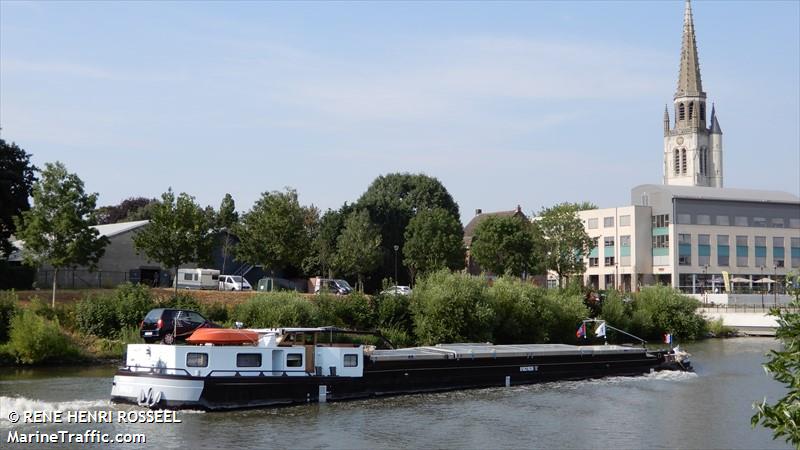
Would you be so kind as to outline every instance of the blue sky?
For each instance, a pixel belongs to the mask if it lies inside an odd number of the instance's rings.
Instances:
[[[520,204],[527,213],[561,201],[591,201],[602,207],[628,204],[631,186],[661,182],[664,103],[671,104],[678,75],[683,1],[578,2],[230,2],[30,3],[1,1],[0,6],[0,123],[3,138],[26,148],[37,165],[60,159],[84,180],[87,190],[100,193],[99,204],[114,204],[130,196],[157,197],[169,187],[195,196],[200,204],[217,206],[226,192],[233,194],[239,210],[248,210],[262,192],[290,186],[298,189],[302,203],[327,208],[356,200],[376,176],[396,171],[422,172],[440,179],[459,204],[465,222],[478,207],[486,211],[511,209]],[[725,187],[800,191],[800,1],[699,1],[693,3],[703,84],[710,102],[714,101],[724,134]]]

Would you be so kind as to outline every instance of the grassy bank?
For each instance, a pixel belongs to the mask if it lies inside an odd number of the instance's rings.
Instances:
[[[559,290],[539,288],[512,278],[498,278],[491,285],[483,278],[442,271],[421,279],[410,296],[367,296],[357,293],[342,297],[325,295],[311,296],[292,292],[254,293],[223,301],[211,293],[199,296],[194,292],[181,292],[175,297],[172,292],[127,284],[113,290],[85,293],[82,298],[60,304],[54,309],[36,298],[21,302],[13,291],[0,292],[0,364],[53,364],[122,358],[126,344],[140,342],[138,325],[148,310],[158,307],[177,307],[197,310],[211,320],[224,326],[240,321],[247,327],[332,326],[364,330],[378,329],[397,346],[428,345],[451,342],[538,343],[576,343],[575,330],[582,320],[595,313],[615,326],[647,339],[658,340],[664,332],[686,340],[701,337],[710,329],[707,321],[695,314],[698,302],[663,286],[646,288],[623,299],[619,294],[611,293],[601,306],[590,309],[584,303],[581,288]],[[612,341],[621,337],[608,333]]]

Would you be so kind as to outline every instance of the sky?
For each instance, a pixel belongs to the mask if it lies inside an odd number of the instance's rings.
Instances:
[[[479,207],[486,212],[522,208],[527,214],[563,201],[590,201],[603,208],[629,204],[632,186],[662,182],[663,106],[671,105],[677,82],[684,6],[682,1],[378,2],[0,2],[0,136],[24,148],[37,166],[58,160],[80,176],[89,192],[99,192],[98,205],[114,204],[133,196],[157,197],[169,188],[193,195],[200,204],[217,207],[226,192],[232,194],[240,211],[249,210],[262,192],[294,187],[303,203],[325,209],[356,201],[378,175],[396,172],[424,173],[440,180],[458,203],[465,224]],[[697,1],[692,2],[703,85],[724,133],[725,187],[787,191],[800,196],[800,1]]]

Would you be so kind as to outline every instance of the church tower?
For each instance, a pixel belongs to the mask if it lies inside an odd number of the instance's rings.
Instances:
[[[722,145],[722,132],[713,105],[710,120],[706,121],[706,94],[702,88],[698,55],[690,0],[686,0],[680,66],[677,88],[674,98],[673,118],[675,122],[670,121],[668,107],[664,112],[664,183],[669,185],[723,187]]]

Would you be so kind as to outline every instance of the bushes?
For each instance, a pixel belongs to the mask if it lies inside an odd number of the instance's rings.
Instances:
[[[415,333],[419,342],[425,345],[452,342],[478,342],[491,340],[491,331],[494,313],[489,304],[486,293],[487,286],[484,280],[464,274],[454,274],[442,269],[421,280],[414,289],[411,301]]]
[[[552,317],[551,312],[545,308],[544,290],[522,282],[513,278],[502,277],[496,280],[492,287],[488,289],[489,304],[494,312],[494,319],[492,327],[493,341],[507,343],[522,343],[543,342],[547,334],[546,325]]]
[[[36,314],[33,310],[25,309],[15,314],[11,321],[10,338],[6,349],[15,358],[18,363],[27,364],[34,364],[54,360],[74,360],[81,357],[81,353],[78,347],[61,330],[57,320],[53,321]]]
[[[313,326],[317,324],[316,310],[312,303],[293,292],[276,292],[272,293],[259,294],[249,301],[239,305],[234,309],[233,316],[234,320],[243,322],[246,327],[255,328]]]
[[[115,290],[113,294],[94,297],[88,297],[77,303],[75,314],[75,322],[78,329],[83,333],[111,339],[118,337],[122,328],[137,326],[149,310],[156,306],[148,288],[141,285],[123,284]]]
[[[18,308],[18,299],[14,290],[9,291],[4,291],[0,292],[0,343],[6,342],[9,337],[10,323]]]

